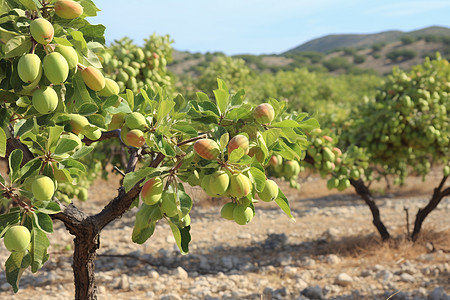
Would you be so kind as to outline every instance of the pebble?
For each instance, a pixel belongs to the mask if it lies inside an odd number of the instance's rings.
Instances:
[[[321,290],[320,286],[316,285],[317,286],[312,286],[308,287],[301,291],[301,295],[313,300],[318,299],[323,299],[324,295],[323,294],[322,288]]]
[[[186,279],[188,278],[188,274],[186,270],[185,271],[182,267],[178,267],[174,270],[173,275],[181,279]]]
[[[334,254],[331,254],[326,257],[326,261],[328,264],[335,265],[341,262],[341,260],[338,256]]]
[[[341,273],[335,277],[335,283],[341,286],[348,286],[352,284],[353,282],[353,278],[347,274],[345,273]]]

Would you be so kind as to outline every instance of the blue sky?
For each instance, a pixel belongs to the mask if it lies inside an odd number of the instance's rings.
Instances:
[[[94,0],[100,10],[98,16],[88,20],[94,24],[103,24],[107,27],[106,34],[107,43],[126,36],[134,40],[135,44],[142,45],[147,37],[154,33],[161,35],[169,34],[176,42],[172,45],[176,50],[195,52],[211,52],[220,51],[229,55],[242,54],[271,54],[284,52],[312,39],[330,34],[353,33],[373,33],[389,30],[409,31],[435,25],[450,27],[450,0],[315,0],[311,1],[299,0],[230,0],[226,1],[200,0],[164,0],[160,1],[134,0]]]

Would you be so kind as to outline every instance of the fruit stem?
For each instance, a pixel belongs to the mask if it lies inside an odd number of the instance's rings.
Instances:
[[[86,69],[87,67],[83,65],[80,63],[78,63],[77,66],[78,70],[82,71]]]

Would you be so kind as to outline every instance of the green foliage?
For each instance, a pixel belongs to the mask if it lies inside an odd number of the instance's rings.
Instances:
[[[173,84],[173,79],[166,67],[168,63],[172,62],[172,41],[168,35],[160,36],[153,34],[147,39],[145,39],[145,43],[143,47],[136,46],[130,38],[123,38],[114,42],[107,51],[100,53],[103,60],[104,69],[108,76],[119,84],[120,92],[129,89],[135,93],[140,89],[146,86],[153,88],[158,87],[165,86],[169,92]]]
[[[250,70],[243,59],[237,59],[225,56],[220,56],[216,60],[211,62],[202,72],[197,80],[196,87],[197,90],[205,91],[210,97],[214,96],[211,93],[216,84],[216,78],[220,78],[226,82],[232,90],[236,91],[244,87],[248,86],[250,79]]]
[[[393,50],[389,52],[386,54],[386,58],[387,58],[393,61],[398,61],[409,60],[417,56],[417,52],[411,49],[396,49],[398,50]]]
[[[378,170],[385,174],[397,175],[399,184],[412,171],[425,177],[433,164],[448,164],[450,149],[450,125],[448,115],[450,108],[450,88],[448,81],[450,74],[449,62],[439,57],[434,61],[427,60],[424,64],[414,67],[409,73],[395,68],[387,78],[385,83],[378,91],[374,99],[366,99],[351,115],[343,131],[343,139],[348,144],[356,144],[367,149],[372,163],[378,166]]]

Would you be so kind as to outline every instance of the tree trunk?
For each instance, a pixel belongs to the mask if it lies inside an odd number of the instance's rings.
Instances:
[[[423,208],[419,210],[416,216],[413,233],[411,237],[413,241],[416,241],[418,237],[423,223],[428,214],[432,212],[437,206],[444,197],[450,195],[450,187],[442,191],[442,189],[448,176],[444,176],[440,183],[438,187],[434,189],[432,197],[427,205]]]
[[[74,247],[73,264],[75,291],[75,300],[81,300],[85,299],[90,300],[97,299],[96,294],[95,274],[94,269],[94,261],[96,257],[96,251],[99,247],[99,234],[91,222],[91,226],[87,226],[77,233],[77,235],[74,240]],[[89,217],[86,221],[90,221]]]
[[[368,188],[364,183],[362,179],[355,180],[349,179],[356,192],[365,202],[369,207],[371,211],[373,218],[373,223],[377,229],[383,241],[389,240],[390,235],[387,229],[381,220],[379,210]]]

